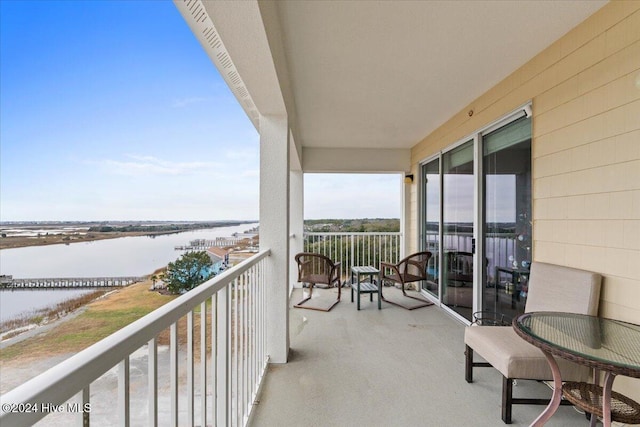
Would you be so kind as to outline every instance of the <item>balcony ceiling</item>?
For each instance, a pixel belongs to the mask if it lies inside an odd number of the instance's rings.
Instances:
[[[456,113],[603,6],[607,1],[473,1],[296,1],[262,2],[252,8],[247,2],[212,2],[204,4],[261,115],[267,113],[283,100],[289,114],[297,144],[307,147],[374,148],[410,148]],[[279,87],[276,91],[264,87],[271,74]],[[269,41],[261,45],[270,47],[260,52],[259,36]],[[261,59],[267,56],[273,61],[267,67]]]

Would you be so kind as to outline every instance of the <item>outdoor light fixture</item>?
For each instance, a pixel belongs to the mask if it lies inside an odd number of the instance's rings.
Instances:
[[[413,182],[413,174],[406,174],[404,179],[404,183],[407,184],[412,184]]]

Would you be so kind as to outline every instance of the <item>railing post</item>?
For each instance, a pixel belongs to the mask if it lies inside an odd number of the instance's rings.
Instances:
[[[220,291],[212,296],[211,301],[211,370],[212,404],[211,420],[213,425],[217,422],[218,402],[217,403],[218,383],[218,371],[217,367],[218,347],[218,321],[217,317],[218,309],[218,303]]]
[[[350,260],[344,268],[349,270],[344,273],[347,273],[347,277],[350,277],[350,271],[351,273],[350,267],[352,267],[356,265],[355,258],[354,259],[355,249],[355,237],[353,233],[351,233],[350,236]]]
[[[157,411],[158,408],[157,401],[158,394],[157,389],[157,341],[155,337],[148,342],[148,425],[151,427],[157,427],[158,422]]]
[[[187,315],[187,390],[187,426],[194,427],[194,407],[195,409],[194,400],[194,312],[192,309]]]
[[[234,397],[231,401],[231,416],[229,420],[230,424],[238,426],[240,425],[238,421],[239,411],[238,405],[241,398],[239,383],[240,376],[239,363],[240,358],[239,349],[239,330],[240,324],[238,303],[239,301],[239,278],[236,278],[233,283],[233,287],[230,288],[231,294],[231,321],[230,336],[232,345],[230,352],[231,357],[230,366],[231,391],[229,395]]]
[[[79,418],[78,420],[78,424],[84,427],[89,427],[90,423],[90,394],[89,385],[80,391],[77,396],[78,398],[80,407],[78,411]]]
[[[171,414],[170,423],[174,426],[178,426],[178,379],[179,381],[178,372],[178,343],[177,322],[170,325],[170,379],[171,383],[170,388],[170,402]]]
[[[216,426],[224,426],[228,425],[229,417],[229,410],[231,390],[229,377],[231,358],[229,357],[230,345],[230,335],[228,326],[229,304],[229,298],[230,296],[229,287],[225,287],[218,292],[217,301],[217,310],[216,317],[217,329],[216,333],[217,337],[216,350],[216,387],[215,396],[217,412],[216,417]]]
[[[118,409],[120,417],[119,426],[128,427],[130,424],[129,379],[130,366],[129,355],[124,360],[120,362],[118,373]]]
[[[206,406],[207,398],[207,309],[206,311],[207,305],[206,301],[201,303],[200,310],[200,375],[201,379],[200,383],[201,397],[200,401],[201,411],[201,426],[207,426],[207,404]]]

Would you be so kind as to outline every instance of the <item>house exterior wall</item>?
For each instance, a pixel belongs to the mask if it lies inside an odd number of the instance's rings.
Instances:
[[[412,148],[412,172],[418,177],[419,162],[531,100],[533,104],[532,137],[534,260],[553,263],[600,272],[604,276],[599,315],[640,324],[640,1],[612,1],[469,105]],[[413,184],[409,218],[412,249],[418,248],[418,186]],[[640,400],[640,380],[619,378],[613,387]]]

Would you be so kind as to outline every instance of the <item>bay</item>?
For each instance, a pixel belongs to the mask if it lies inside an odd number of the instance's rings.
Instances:
[[[166,235],[127,237],[91,242],[6,249],[0,251],[0,275],[12,275],[16,278],[141,276],[149,274],[175,260],[185,251],[174,250],[175,246],[185,245],[196,239],[214,239],[218,237],[229,237],[234,233],[241,233],[258,225],[258,223],[190,231]],[[77,296],[89,291],[78,289],[71,290],[32,290],[0,291],[0,321],[4,321],[34,310],[47,307]]]

